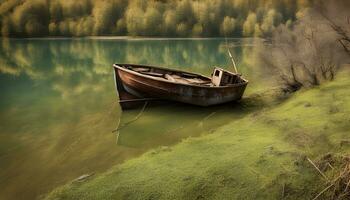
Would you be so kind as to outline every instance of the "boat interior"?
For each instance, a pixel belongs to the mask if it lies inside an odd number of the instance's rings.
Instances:
[[[244,82],[244,79],[241,78],[240,75],[232,73],[226,70],[220,69],[222,68],[215,67],[211,78],[200,75],[189,73],[169,70],[144,66],[135,66],[123,65],[122,67],[139,73],[145,75],[159,78],[160,79],[164,79],[176,83],[188,84],[193,85],[199,85],[212,87],[233,85],[235,84]]]

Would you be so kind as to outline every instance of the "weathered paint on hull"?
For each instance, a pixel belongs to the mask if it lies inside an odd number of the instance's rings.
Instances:
[[[128,70],[124,70],[117,67],[115,67],[116,72],[118,75],[125,91],[139,98],[147,98],[149,97],[175,101],[201,106],[208,106],[226,103],[229,102],[241,99],[247,84],[247,82],[239,84],[233,86],[213,87],[200,87],[192,85],[188,85],[171,82],[155,80],[150,78],[133,73],[128,72]]]

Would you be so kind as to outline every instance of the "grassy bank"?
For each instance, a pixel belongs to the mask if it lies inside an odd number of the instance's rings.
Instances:
[[[259,111],[224,126],[211,134],[197,138],[190,138],[173,147],[165,147],[149,152],[138,158],[129,161],[112,169],[108,172],[101,174],[81,182],[73,182],[55,190],[48,195],[45,199],[311,199],[327,186],[327,183],[306,158],[316,161],[329,152],[335,157],[339,155],[345,155],[350,149],[349,141],[350,119],[350,81],[347,73],[335,80],[320,87],[297,93],[283,103],[275,107]],[[333,163],[334,170],[324,170],[325,176],[331,176],[337,166]],[[326,192],[319,199],[325,198],[331,194]]]

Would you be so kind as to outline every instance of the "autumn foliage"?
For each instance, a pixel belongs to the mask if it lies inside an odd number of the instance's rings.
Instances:
[[[165,0],[148,0],[78,0],[74,1],[56,0],[5,0],[0,2],[0,14],[1,36],[6,37],[29,37],[52,36],[75,36],[108,35],[155,36],[190,37],[196,36],[203,37],[232,36],[269,36],[276,27],[281,24],[291,24],[296,18],[296,12],[310,5],[312,0],[196,0],[179,0],[175,1]]]

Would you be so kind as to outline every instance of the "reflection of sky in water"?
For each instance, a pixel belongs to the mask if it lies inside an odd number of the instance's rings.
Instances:
[[[225,47],[225,40],[220,39],[206,40],[99,40],[75,39],[73,40],[2,40],[0,51],[0,192],[0,199],[8,198],[19,199],[32,199],[61,184],[85,173],[101,172],[124,160],[138,155],[153,147],[172,144],[184,138],[209,132],[237,117],[242,110],[239,106],[230,105],[201,109],[191,106],[173,104],[146,109],[141,118],[134,123],[122,129],[118,139],[112,132],[116,127],[121,113],[116,101],[111,64],[116,63],[139,63],[174,67],[209,75],[215,65],[230,66]],[[228,40],[237,45],[232,49],[239,62],[239,70],[251,80],[257,80],[258,74],[250,68],[251,50],[250,45],[241,48],[238,44],[253,44],[249,41],[237,40]],[[123,113],[121,124],[131,120],[139,113],[135,110]],[[254,83],[248,86],[248,93],[255,89]]]

